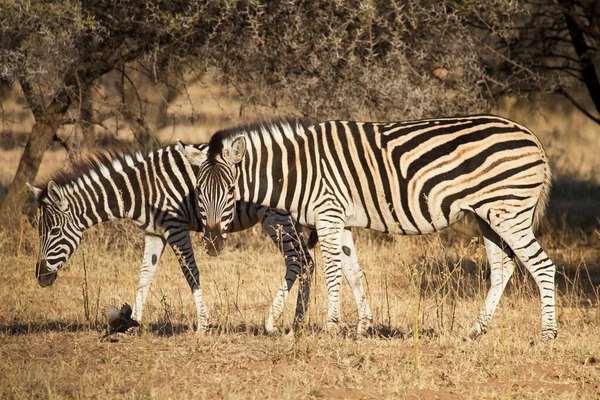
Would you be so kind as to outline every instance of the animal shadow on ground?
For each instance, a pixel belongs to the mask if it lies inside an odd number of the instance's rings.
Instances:
[[[94,332],[103,333],[107,331],[107,324],[92,324],[69,321],[49,321],[45,322],[24,323],[18,322],[0,325],[0,333],[13,336],[39,333],[58,332]],[[145,331],[158,336],[175,336],[186,332],[191,329],[189,325],[185,324],[157,323],[149,323],[142,326]],[[136,332],[131,329],[130,332]]]
[[[41,333],[58,332],[68,333],[79,332],[96,332],[100,334],[106,332],[106,324],[91,324],[68,321],[49,321],[40,323],[22,323],[18,322],[0,325],[0,333],[13,336]],[[246,334],[253,336],[276,336],[289,334],[290,330],[286,329],[278,333],[273,334],[267,333],[261,324],[249,324],[241,323],[236,325],[228,324],[213,324],[209,326],[209,335]],[[155,336],[164,337],[176,336],[188,333],[194,332],[194,326],[182,323],[168,323],[153,322],[148,324],[144,324],[141,329],[145,332]],[[406,332],[389,326],[379,325],[369,329],[366,336],[374,338],[387,339],[404,339],[413,335],[412,331]],[[342,324],[334,334],[342,338],[356,338],[356,326],[351,324]],[[296,335],[308,334],[313,335],[327,334],[323,327],[315,325],[302,326],[296,331]],[[419,337],[435,338],[439,335],[433,328],[419,330]]]
[[[68,332],[101,331],[101,329],[95,328],[89,324],[70,321],[49,321],[45,322],[24,323],[18,322],[0,325],[0,333],[14,336],[19,335],[23,335],[36,333],[59,332]]]
[[[16,322],[5,324],[0,324],[0,333],[13,336],[39,333],[58,332],[82,332],[91,331],[101,333],[107,331],[107,324],[91,324],[64,320],[66,321],[57,321],[35,322],[30,323]],[[141,326],[142,331],[158,336],[175,336],[195,331],[195,327],[189,324],[182,323],[160,322],[151,322]],[[262,325],[241,323],[236,325],[226,324],[214,324],[209,326],[209,335],[216,334],[246,333],[255,336],[268,335]],[[135,329],[128,332],[136,333]]]

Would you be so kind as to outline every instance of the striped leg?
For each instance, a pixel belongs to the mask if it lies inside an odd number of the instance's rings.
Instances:
[[[344,229],[344,225],[342,221],[338,219],[324,219],[317,221],[316,228],[318,235],[324,263],[325,282],[328,295],[328,305],[326,329],[329,329],[337,327],[340,315],[339,297],[342,271],[342,241]]]
[[[143,315],[143,310],[148,294],[150,286],[153,281],[158,264],[165,246],[165,241],[163,237],[146,234],[144,238],[144,259],[143,264],[140,270],[140,276],[134,305],[132,314],[132,318],[141,323]]]
[[[300,251],[297,252],[298,257],[290,256],[285,256],[286,270],[286,274],[284,279],[276,294],[270,307],[268,316],[265,322],[265,330],[270,333],[277,331],[275,325],[279,324],[284,308],[284,304],[294,283],[300,274],[300,287],[298,294],[294,321],[292,329],[295,329],[302,321],[306,312],[310,295],[310,285],[314,269],[314,264],[311,257],[308,253],[304,254]],[[287,246],[299,246],[289,242]]]
[[[167,239],[173,250],[179,262],[183,273],[192,291],[198,319],[197,324],[197,333],[201,334],[207,331],[208,327],[208,313],[207,308],[203,301],[202,292],[200,284],[199,273],[195,260],[188,230],[182,230],[169,235]]]
[[[314,263],[302,236],[302,227],[295,222],[288,213],[282,213],[273,209],[261,209],[259,213],[263,228],[269,235],[276,246],[283,254],[286,266],[286,275],[275,296],[265,323],[266,332],[272,333],[276,330],[275,325],[280,321],[288,294],[300,274],[300,287],[298,294],[293,326],[294,330],[303,319],[308,306],[308,302],[310,295],[310,285],[314,268]],[[264,216],[260,215],[265,212]]]
[[[294,283],[298,277],[298,273],[295,268],[286,268],[286,275],[274,298],[269,310],[268,316],[265,322],[265,330],[269,333],[273,333],[277,330],[276,326],[281,319],[283,312],[285,302]],[[310,286],[314,269],[314,263],[312,261],[301,261],[307,259],[303,258],[298,261],[286,257],[286,265],[290,259],[290,263],[300,262],[300,287],[298,294],[294,322],[292,328],[294,331],[303,320],[307,309],[310,296]]]
[[[371,327],[373,319],[372,313],[366,297],[365,291],[362,284],[362,278],[363,274],[358,261],[357,255],[352,236],[352,231],[348,228],[342,232],[342,251],[341,255],[342,261],[342,270],[350,286],[354,296],[358,312],[358,320],[357,333],[360,335],[366,334],[368,329]]]
[[[510,226],[510,229],[505,229],[501,224],[492,222],[489,226],[508,244],[518,258],[532,275],[538,286],[540,292],[542,320],[542,328],[541,341],[545,342],[555,339],[557,335],[557,327],[555,303],[555,272],[556,268],[554,264],[543,250],[535,237],[530,222],[528,227],[523,228],[521,224]]]
[[[269,309],[268,315],[265,321],[265,331],[268,333],[274,333],[279,329],[275,326],[279,324],[281,317],[283,313],[285,301],[286,301],[289,294],[289,290],[291,290],[291,284],[288,284],[288,280],[284,279],[276,293],[272,303]],[[287,279],[287,273],[286,276]]]
[[[476,339],[487,331],[488,325],[495,311],[506,286],[515,269],[515,265],[512,259],[513,253],[511,249],[501,241],[500,237],[491,229],[487,223],[480,219],[478,219],[479,226],[484,240],[488,262],[491,270],[490,279],[490,287],[486,299],[485,304],[475,322],[469,330],[467,335],[472,339]]]

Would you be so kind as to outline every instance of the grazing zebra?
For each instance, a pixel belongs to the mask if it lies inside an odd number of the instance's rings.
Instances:
[[[534,236],[534,227],[544,213],[550,187],[551,177],[546,155],[538,139],[526,128],[512,121],[492,115],[473,116],[386,123],[331,121],[307,127],[300,122],[270,122],[218,132],[210,139],[208,151],[188,156],[198,167],[199,205],[206,238],[221,247],[225,239],[219,234],[229,226],[235,199],[256,203],[288,211],[303,225],[315,228],[321,242],[328,298],[327,327],[335,326],[339,318],[340,261],[351,250],[345,246],[349,227],[363,227],[385,232],[410,235],[434,232],[453,224],[468,212],[475,214],[483,237],[491,270],[491,285],[483,308],[468,334],[474,339],[485,332],[507,282],[515,267],[512,256],[516,255],[533,276],[540,290],[542,318],[542,341],[553,340],[557,334],[554,285],[555,267]],[[365,316],[359,312],[359,327]]]
[[[133,315],[140,322],[142,318],[143,308],[161,256],[167,242],[172,247],[193,294],[198,318],[197,330],[202,333],[208,326],[207,310],[203,301],[199,273],[194,257],[189,231],[202,231],[202,225],[198,218],[197,195],[195,191],[195,170],[183,155],[183,145],[179,144],[155,150],[145,157],[140,153],[119,155],[115,153],[101,154],[76,162],[70,172],[59,171],[47,183],[37,188],[28,184],[28,188],[36,197],[39,208],[38,226],[40,242],[40,251],[36,267],[36,276],[41,287],[52,285],[57,276],[57,272],[79,246],[83,232],[90,227],[101,222],[116,219],[131,219],[145,232],[144,260],[141,268]],[[302,318],[307,305],[313,262],[302,237],[300,226],[292,222],[288,213],[244,202],[238,204],[227,232],[237,232],[248,228],[261,221],[263,228],[283,254],[287,270],[285,280],[270,309],[266,325],[268,331],[274,331],[274,324],[282,314],[284,301],[298,274],[302,274],[295,319],[295,324]],[[188,145],[188,149],[200,150],[207,145]]]

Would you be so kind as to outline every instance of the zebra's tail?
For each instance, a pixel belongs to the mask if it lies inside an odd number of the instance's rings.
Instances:
[[[552,176],[550,168],[544,153],[543,156],[545,163],[544,179],[542,183],[541,190],[540,194],[537,201],[533,218],[533,222],[532,227],[534,231],[538,228],[545,214],[549,200],[552,183]]]
[[[306,244],[307,244],[308,249],[312,250],[318,244],[319,240],[318,235],[316,230],[310,230],[310,232],[308,240]]]

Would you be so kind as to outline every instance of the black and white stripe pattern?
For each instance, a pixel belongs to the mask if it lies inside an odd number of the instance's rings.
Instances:
[[[36,276],[41,287],[51,285],[56,278],[57,272],[79,246],[83,232],[91,226],[104,221],[126,218],[134,221],[145,233],[144,260],[141,270],[133,317],[141,321],[145,302],[165,245],[169,244],[176,254],[185,277],[192,290],[198,317],[197,330],[202,333],[208,326],[208,315],[202,297],[199,273],[194,256],[189,231],[201,231],[195,182],[195,170],[183,155],[183,144],[160,148],[144,156],[140,153],[120,155],[114,153],[102,154],[77,162],[70,172],[59,172],[46,184],[39,187],[27,186],[37,199],[39,207],[38,225],[40,241],[40,251],[36,268]],[[227,232],[237,232],[248,228],[260,221],[264,229],[283,254],[287,270],[284,283],[276,295],[266,323],[267,329],[271,332],[282,314],[284,299],[297,277],[301,274],[301,284],[296,312],[296,323],[302,318],[308,301],[310,279],[312,275],[313,262],[302,236],[302,227],[292,221],[289,213],[241,202],[236,205]],[[202,150],[206,145],[186,146],[189,152]]]
[[[546,155],[538,139],[526,128],[512,121],[492,115],[473,116],[387,123],[331,121],[307,127],[298,122],[274,122],[231,129],[214,134],[207,153],[194,158],[193,163],[199,165],[199,201],[206,232],[218,220],[224,229],[229,221],[220,218],[231,207],[235,198],[289,211],[301,224],[317,229],[325,264],[325,278],[328,291],[328,326],[335,325],[339,318],[339,291],[345,246],[345,229],[354,226],[401,234],[422,234],[446,228],[470,212],[476,215],[482,232],[491,269],[491,286],[485,305],[469,333],[472,338],[485,332],[506,284],[514,269],[513,254],[527,267],[539,286],[542,306],[542,340],[554,339],[557,333],[554,286],[555,266],[543,251],[534,235],[533,227],[543,214],[550,186],[551,177]],[[359,309],[359,330],[365,316]]]

